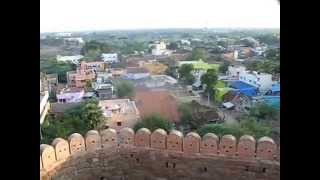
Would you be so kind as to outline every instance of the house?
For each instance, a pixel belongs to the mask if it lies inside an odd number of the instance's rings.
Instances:
[[[46,116],[49,109],[50,109],[49,96],[49,92],[47,91],[43,91],[41,79],[40,81],[40,125],[42,124]]]
[[[256,96],[258,92],[258,88],[249,84],[245,83],[246,82],[235,80],[237,81],[229,81],[229,87],[233,88],[233,91],[244,94],[244,95],[252,97],[252,96]]]
[[[240,66],[230,65],[228,68],[228,72],[227,70],[226,75],[232,78],[237,78],[235,79],[239,80],[240,73],[242,73],[246,71],[246,67],[244,66]]]
[[[112,77],[116,77],[115,78],[123,76],[126,72],[126,70],[122,68],[113,68],[109,70],[112,75]]]
[[[65,56],[57,55],[56,58],[58,62],[70,62],[74,64],[78,64],[80,59],[84,58],[83,57],[82,55],[69,56]]]
[[[128,99],[116,99],[112,100],[101,100],[99,101],[99,105],[101,108],[103,112],[103,114],[106,120],[106,125],[105,123],[106,128],[112,128],[118,131],[123,128],[126,127],[133,128],[135,124],[139,122],[140,118],[140,114],[139,111],[136,106],[135,102]]]
[[[259,89],[259,91],[263,92],[266,91],[270,90],[272,87],[273,82],[272,79],[272,75],[267,73],[262,73],[254,71],[253,72],[249,71],[242,71],[244,72],[240,72],[239,76],[239,80],[245,83],[255,87]]]
[[[78,46],[76,45],[81,45],[85,43],[85,41],[80,37],[73,37],[71,38],[64,38],[64,43],[67,45],[75,45]]]
[[[119,54],[113,53],[103,53],[101,56],[103,61],[106,63],[115,63],[119,62],[118,55]]]
[[[252,106],[253,104],[253,99],[252,101],[251,97],[247,96],[243,93],[235,91],[230,91],[226,93],[223,98],[223,106],[227,108],[227,109],[231,108],[237,110],[235,111],[244,112],[248,112]]]
[[[162,115],[164,117],[173,122],[179,122],[180,120],[180,115],[178,111],[178,104],[174,96],[171,95],[168,91],[160,90],[142,90],[142,89],[136,91],[135,100],[137,107],[139,110],[142,118],[150,115],[153,113],[158,113]]]
[[[81,102],[85,93],[84,89],[80,88],[66,88],[68,89],[63,89],[60,93],[56,95],[57,97],[57,102],[60,103],[72,103]]]
[[[94,69],[92,67],[88,66],[86,62],[82,61],[80,65],[79,64],[76,71],[73,71],[67,72],[67,82],[69,87],[74,87],[81,88],[85,87],[88,81],[92,81],[96,76]]]
[[[151,47],[152,49],[151,51],[152,55],[157,56],[166,55],[170,55],[172,52],[169,50],[167,50],[166,45],[167,44],[162,41],[158,42],[157,40],[156,42],[154,42],[150,44],[149,45],[150,49]]]
[[[151,88],[155,88],[167,86],[171,86],[177,84],[177,80],[170,76],[166,75],[151,75],[151,76],[143,81],[136,82],[137,85],[141,87]]]
[[[84,62],[87,69],[91,69],[95,71],[96,72],[104,72],[105,70],[105,63],[102,61],[96,61],[92,62]]]
[[[123,77],[124,79],[133,80],[143,79],[149,77],[150,75],[149,71],[145,68],[137,68],[133,67],[130,67],[126,68],[126,74],[123,75]]]
[[[200,80],[201,76],[206,73],[208,69],[215,69],[218,73],[219,66],[221,65],[217,64],[209,64],[204,62],[200,59],[199,61],[181,61],[177,62],[177,64],[178,68],[185,64],[189,64],[193,65],[194,71],[191,73],[195,76],[196,80]]]
[[[96,92],[99,98],[99,99],[103,100],[110,99],[113,97],[114,89],[113,85],[111,80],[109,80],[109,76],[103,76],[106,74],[99,74],[96,82],[92,83],[92,86]]]

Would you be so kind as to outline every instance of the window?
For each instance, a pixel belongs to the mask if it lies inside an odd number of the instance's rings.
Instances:
[[[117,126],[121,126],[122,124],[122,122],[117,122]]]

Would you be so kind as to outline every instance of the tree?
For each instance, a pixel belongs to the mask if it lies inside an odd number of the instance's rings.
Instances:
[[[205,91],[208,92],[209,92],[213,90],[216,83],[217,83],[218,77],[217,73],[215,69],[209,69],[208,68],[207,73],[206,73],[201,76],[201,82],[202,84],[206,84],[206,88]]]
[[[263,103],[258,103],[250,109],[250,116],[256,117],[258,121],[263,120],[274,120],[278,119],[279,111],[278,113],[277,109],[267,104]]]
[[[252,118],[248,118],[250,119],[245,119],[241,120],[239,124],[228,125],[226,124],[207,124],[199,128],[197,131],[201,136],[205,135],[207,133],[213,133],[221,137],[221,136],[229,134],[231,134],[238,138],[242,136],[243,135],[249,135],[253,136],[257,139],[258,139],[264,136],[270,136],[272,132],[272,128],[269,126],[265,124],[258,122],[256,119]]]
[[[194,69],[192,64],[183,64],[178,70],[178,72],[180,76],[180,78],[188,84],[192,84],[195,80],[195,77],[191,74],[193,73],[191,73]]]
[[[222,65],[220,66],[219,67],[219,72],[222,73],[226,73],[226,71],[227,71],[229,66],[230,66],[231,63],[227,61],[224,61]]]
[[[163,117],[159,114],[158,113],[154,113],[142,119],[142,121],[137,123],[134,127],[135,132],[136,131],[141,128],[147,128],[151,131],[153,131],[159,128],[166,130],[168,132],[175,126],[167,119]]]
[[[207,59],[207,51],[206,53],[205,49],[201,48],[195,48],[192,50],[192,54],[190,58],[188,59],[191,60],[197,61],[201,59],[201,60],[206,61]]]
[[[265,52],[266,58],[271,60],[274,61],[280,61],[280,48],[277,48],[273,49],[269,49]]]
[[[121,98],[126,97],[133,97],[135,93],[135,89],[133,83],[129,82],[131,81],[127,81],[121,80],[123,81],[116,82],[116,92],[117,96]]]
[[[89,124],[91,129],[94,129],[99,127],[103,121],[103,112],[96,101],[89,101],[89,102],[84,104],[81,109],[82,113],[81,114],[81,118]]]
[[[168,46],[167,48],[171,50],[175,50],[178,49],[179,46],[178,43],[174,42],[171,42]]]
[[[41,61],[40,64],[40,71],[45,73],[50,74],[57,73],[58,75],[58,81],[61,83],[65,83],[67,82],[66,73],[69,71],[75,70],[75,65],[71,63],[67,62],[56,62],[58,61],[54,58],[55,59],[50,59],[46,61]]]
[[[66,138],[72,133],[77,132],[82,134],[86,133],[89,129],[96,129],[100,126],[104,119],[101,108],[98,105],[98,101],[91,100],[83,103],[66,111],[63,116],[56,119],[52,119],[49,115],[42,125],[42,131],[43,139],[40,141],[43,143],[51,143],[54,138],[59,137]]]

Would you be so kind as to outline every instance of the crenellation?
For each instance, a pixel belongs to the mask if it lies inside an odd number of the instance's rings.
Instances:
[[[175,130],[171,130],[168,136],[167,137],[167,150],[180,151],[182,151],[183,138],[183,134],[179,131]]]
[[[274,140],[268,137],[263,137],[258,140],[257,149],[257,157],[262,159],[273,160],[275,155],[276,155],[277,146],[274,141]]]
[[[116,130],[110,128],[103,130],[101,133],[101,147],[104,148],[113,147],[118,146],[118,139]]]
[[[150,147],[151,143],[150,144],[151,137],[151,133],[149,129],[145,128],[142,128],[138,130],[135,135],[135,146],[146,147]]]
[[[228,173],[233,173],[237,174],[241,170],[259,174],[265,171],[278,172],[270,167],[262,165],[267,162],[278,164],[280,157],[280,149],[271,138],[267,137],[260,138],[257,143],[253,136],[245,135],[239,138],[239,143],[233,135],[224,135],[219,142],[219,137],[212,133],[207,133],[201,138],[197,133],[193,132],[189,133],[184,136],[180,131],[173,130],[168,134],[162,129],[158,129],[151,133],[150,129],[142,128],[135,133],[131,128],[122,128],[118,134],[115,130],[110,128],[99,132],[95,130],[91,130],[87,132],[85,138],[80,134],[76,133],[69,136],[68,141],[61,138],[57,138],[52,142],[52,146],[44,144],[40,145],[40,162],[41,176],[49,178],[58,172],[64,174],[62,170],[71,167],[63,176],[67,179],[71,176],[75,176],[74,172],[78,171],[78,169],[88,169],[83,172],[90,172],[97,168],[107,168],[109,164],[117,161],[122,158],[129,163],[129,167],[148,168],[147,164],[155,161],[162,164],[159,168],[176,169],[170,173],[181,171],[181,174],[185,173],[183,169],[189,167],[189,163],[183,164],[178,159],[196,159],[200,158],[202,162],[194,164],[196,168],[190,172],[197,171],[204,173],[209,172],[208,167],[215,168],[218,173],[223,173],[219,170],[220,166],[215,166],[207,163],[213,160],[220,165],[225,161],[232,164],[225,166],[234,169]],[[149,160],[144,158],[145,153],[150,155]],[[261,179],[268,179],[262,173]],[[84,152],[79,154],[76,152]],[[73,156],[77,154],[80,156]]]
[[[232,135],[224,135],[221,139],[219,146],[219,149],[220,155],[231,156],[235,156],[236,154],[236,138]]]
[[[239,157],[244,158],[253,158],[255,157],[256,147],[256,142],[253,136],[245,135],[244,135],[240,137],[239,142],[237,148],[237,153]]]
[[[89,130],[91,131],[88,131],[85,137],[86,149],[88,151],[94,151],[101,148],[101,137],[98,131],[94,130]]]
[[[187,134],[183,139],[183,152],[190,153],[199,153],[200,151],[200,146],[201,138],[198,134],[194,132],[191,132]]]
[[[162,149],[166,149],[167,133],[165,130],[161,129],[156,129],[151,135],[151,148]]]
[[[55,152],[54,148],[52,146],[44,144],[42,144],[40,145],[40,149],[42,164],[44,169],[48,169],[52,168],[52,167],[56,161]]]
[[[74,134],[70,135],[68,139],[70,147],[70,153],[71,155],[78,152],[82,152],[85,151],[85,143],[84,139],[82,135],[78,133],[72,133]]]
[[[69,157],[70,155],[69,143],[65,140],[61,138],[55,138],[52,143],[53,148],[54,146],[56,156],[56,160],[58,161],[62,161]]]
[[[201,142],[200,153],[206,154],[210,154],[214,155],[218,154],[219,137],[216,135],[212,133],[208,133],[204,135]]]

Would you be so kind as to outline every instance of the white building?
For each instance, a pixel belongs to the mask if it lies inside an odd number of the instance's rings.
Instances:
[[[78,64],[80,59],[84,58],[83,57],[82,55],[70,56],[65,56],[57,55],[56,57],[57,61],[64,62],[70,62],[74,64]]]
[[[166,55],[170,55],[171,53],[172,52],[166,49],[166,45],[165,43],[161,41],[162,42],[156,42],[149,45],[149,47],[152,47],[152,55],[157,56]]]
[[[101,56],[103,61],[107,63],[115,63],[119,62],[118,57],[119,56],[115,53],[103,53]]]
[[[185,40],[184,39],[180,40],[180,41],[182,45],[186,45],[190,46],[191,44],[192,43],[188,40]]]
[[[85,93],[84,89],[78,88],[69,88],[71,89],[66,89],[60,92],[60,94],[57,94],[57,99],[58,103],[72,103],[81,102]]]
[[[272,75],[270,74],[257,72],[253,71],[254,72],[245,71],[244,72],[240,72],[239,79],[239,80],[243,82],[251,85],[258,88],[261,91],[266,91],[271,90],[273,82],[272,79]]]
[[[72,33],[66,32],[58,32],[60,33],[56,33],[56,37],[71,37]]]
[[[236,66],[232,65],[228,67],[228,71],[226,72],[227,76],[234,78],[240,79],[239,78],[240,73],[242,73],[246,71],[246,70],[245,66]]]
[[[85,43],[84,42],[84,41],[81,37],[78,37],[74,38],[64,38],[64,41],[67,42],[73,42],[81,44]]]

